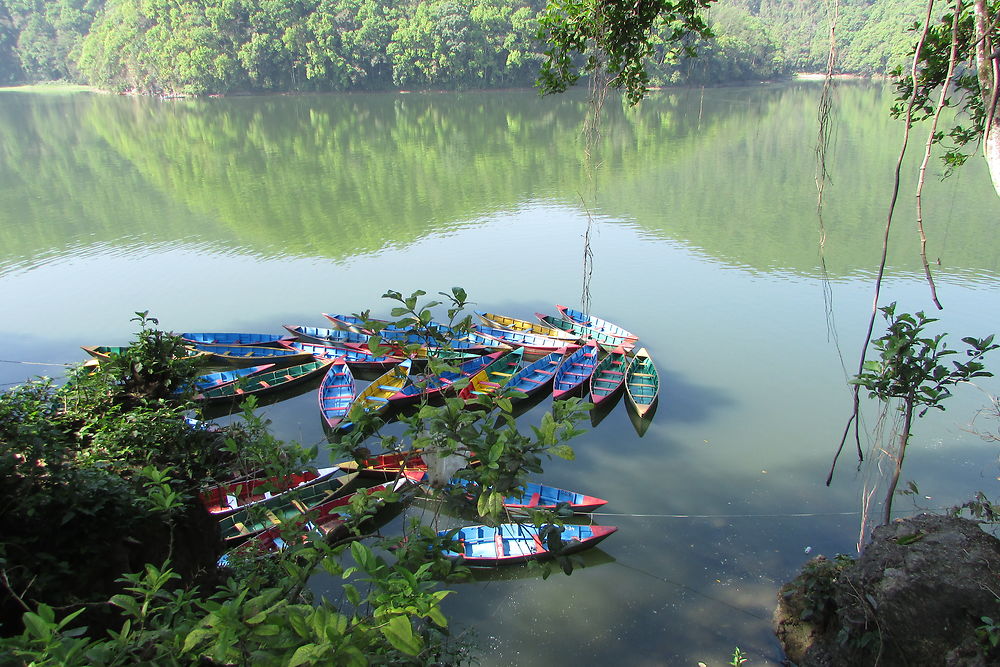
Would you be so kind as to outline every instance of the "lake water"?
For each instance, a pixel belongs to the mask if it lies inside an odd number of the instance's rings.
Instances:
[[[170,331],[280,331],[282,323],[324,325],[320,312],[389,312],[383,292],[466,288],[478,309],[524,317],[582,303],[584,237],[590,227],[592,311],[637,333],[657,361],[663,387],[659,410],[641,438],[622,404],[573,443],[578,458],[548,463],[544,481],[610,500],[596,520],[620,530],[585,558],[588,568],[542,580],[517,567],[456,586],[446,606],[455,630],[474,628],[482,665],[724,664],[737,645],[757,664],[777,664],[782,655],[769,627],[777,590],[812,555],[854,552],[860,521],[860,490],[875,474],[867,463],[858,470],[849,445],[830,488],[823,483],[852,404],[846,380],[856,367],[871,300],[902,126],[886,116],[890,98],[880,85],[838,83],[825,203],[818,217],[813,162],[820,83],[656,92],[635,111],[609,103],[589,160],[581,131],[588,108],[581,94],[539,99],[532,91],[272,97],[164,101],[97,95],[0,92],[0,385],[6,387],[37,374],[60,375],[62,364],[84,360],[79,345],[126,343],[134,311],[148,310]],[[930,179],[924,201],[929,253],[943,310],[938,315],[951,344],[1000,330],[1000,203],[978,156],[949,180]],[[999,385],[993,378],[956,391],[946,410],[918,421],[902,479],[919,484],[921,508],[947,508],[980,490],[998,496],[997,448],[968,431],[970,423],[995,434],[998,425],[975,415]],[[898,301],[900,311],[935,310],[920,267],[913,202],[914,178],[905,175],[882,302]],[[278,435],[308,444],[324,441],[314,394],[309,392],[265,408]],[[534,424],[551,403],[544,401],[521,419]],[[916,138],[907,174],[915,172],[923,139]],[[899,498],[898,510],[913,510],[912,498]],[[874,410],[863,423],[874,432]]]

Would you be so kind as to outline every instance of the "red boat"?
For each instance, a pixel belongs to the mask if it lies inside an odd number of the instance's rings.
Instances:
[[[253,477],[203,490],[200,494],[201,500],[210,513],[218,518],[234,512],[238,509],[259,503],[295,489],[322,482],[332,477],[341,471],[336,466],[312,471],[305,471],[282,477]],[[266,491],[262,490],[265,486],[270,489]]]

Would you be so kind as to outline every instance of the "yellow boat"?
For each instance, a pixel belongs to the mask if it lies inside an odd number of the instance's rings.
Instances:
[[[408,381],[412,360],[405,359],[369,384],[366,388],[359,393],[348,410],[348,417],[356,406],[362,406],[365,413],[376,413],[384,411],[389,405],[389,397],[400,391]],[[337,425],[336,430],[347,432],[354,427],[354,423],[345,418]]]
[[[543,324],[488,312],[476,311],[476,315],[488,325],[518,331],[526,332],[569,341],[576,341],[580,338],[575,334]]]

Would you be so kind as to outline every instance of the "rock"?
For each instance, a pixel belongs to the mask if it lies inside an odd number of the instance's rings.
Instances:
[[[976,522],[956,517],[923,514],[877,528],[868,546],[856,561],[843,556],[831,561],[820,556],[807,562],[798,578],[783,588],[775,614],[775,631],[790,661],[802,667],[836,665],[1000,665],[1000,650],[990,646],[976,634],[983,615],[1000,619],[1000,540],[982,530]]]

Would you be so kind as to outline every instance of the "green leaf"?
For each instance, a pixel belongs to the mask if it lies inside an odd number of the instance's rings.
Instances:
[[[344,583],[342,588],[349,602],[355,606],[359,606],[361,602],[361,597],[356,587],[348,583]]]
[[[216,630],[206,627],[199,627],[190,632],[186,638],[182,649],[182,653],[187,653],[191,651],[204,640],[214,635]]]
[[[427,616],[436,624],[440,627],[447,627],[447,619],[438,607],[434,607],[428,612]]]
[[[278,635],[280,631],[280,627],[275,624],[266,624],[258,626],[254,631],[254,634],[262,636],[273,636]]]
[[[477,511],[480,516],[486,516],[489,511],[490,501],[489,497],[493,492],[484,490],[480,495],[477,504]]]
[[[503,441],[497,441],[490,449],[488,455],[488,461],[493,462],[498,461],[502,455],[504,451],[505,445]]]
[[[382,626],[381,630],[393,647],[402,652],[408,655],[414,656],[420,653],[423,648],[423,639],[418,635],[414,635],[408,616],[394,616],[386,625]]]
[[[319,645],[310,643],[300,646],[293,654],[288,664],[291,667],[296,667],[300,665],[316,663],[327,657],[327,651],[330,644]]]
[[[558,445],[550,448],[549,451],[552,455],[557,456],[565,460],[575,460],[575,452],[571,446],[563,444],[564,445]]]
[[[51,636],[55,628],[54,624],[46,621],[40,616],[32,612],[27,612],[21,617],[27,629],[35,638],[46,639]]]
[[[350,546],[353,558],[365,571],[369,571],[372,569],[374,562],[374,556],[370,548],[360,542],[352,542]]]
[[[257,625],[264,622],[268,615],[266,611],[263,611],[249,618],[244,621],[247,625]]]

